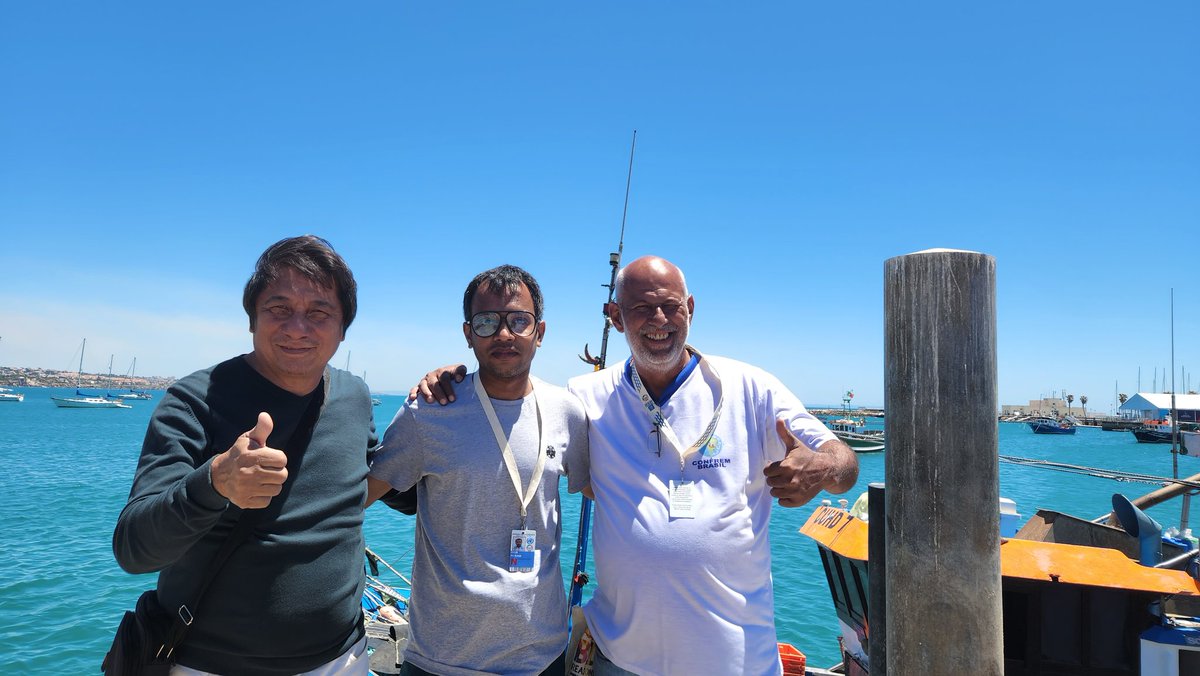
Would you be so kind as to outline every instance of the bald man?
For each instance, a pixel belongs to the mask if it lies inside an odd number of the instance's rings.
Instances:
[[[775,632],[768,523],[773,496],[784,506],[802,506],[820,491],[846,492],[857,479],[857,458],[780,381],[761,369],[730,359],[703,354],[686,343],[695,305],[681,270],[661,257],[643,257],[632,262],[618,273],[614,301],[606,309],[613,326],[626,337],[632,357],[623,364],[571,380],[567,388],[581,398],[590,419],[590,484],[598,506],[593,527],[598,587],[584,611],[599,651],[595,674],[777,674],[781,671]]]

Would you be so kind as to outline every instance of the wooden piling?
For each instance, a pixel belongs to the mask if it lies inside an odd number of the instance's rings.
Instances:
[[[967,674],[988,676],[1003,674],[1001,587],[999,548],[995,274],[995,258],[980,253],[937,249],[891,258],[885,264],[886,523],[886,669],[893,674]]]

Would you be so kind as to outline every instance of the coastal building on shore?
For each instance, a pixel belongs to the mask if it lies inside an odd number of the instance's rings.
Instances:
[[[1133,421],[1163,420],[1169,417],[1171,409],[1171,393],[1136,393],[1117,409],[1117,417]],[[1073,402],[1069,410],[1066,400],[1060,396],[1031,400],[1026,405],[1008,404],[1002,406],[1000,415],[1004,417],[1009,416],[1041,416],[1060,417],[1070,413],[1080,417],[1097,417],[1098,409],[1093,409],[1090,415],[1078,401]],[[1175,403],[1179,422],[1191,422],[1200,423],[1200,394],[1191,393],[1185,394],[1176,393]]]
[[[1135,418],[1145,420],[1163,420],[1170,416],[1172,395],[1168,393],[1137,393],[1126,401],[1119,409],[1123,417]],[[1200,422],[1200,394],[1177,394],[1174,397],[1179,422]]]
[[[1057,417],[1068,413],[1067,401],[1061,397],[1051,397],[1031,400],[1025,405],[1008,404],[1002,405],[1001,416],[1044,416]],[[1078,408],[1082,414],[1081,406],[1076,404],[1072,406],[1071,412],[1075,412]]]

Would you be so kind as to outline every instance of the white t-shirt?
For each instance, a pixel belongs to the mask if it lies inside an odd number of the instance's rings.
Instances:
[[[775,630],[768,525],[772,501],[763,473],[764,466],[783,458],[785,447],[775,430],[775,419],[784,418],[798,438],[812,449],[835,437],[778,379],[758,368],[729,359],[705,356],[712,368],[697,367],[681,374],[683,381],[660,408],[685,449],[700,437],[711,421],[718,395],[712,371],[718,376],[725,401],[713,438],[700,452],[687,456],[681,479],[695,482],[695,518],[669,518],[668,482],[681,480],[679,453],[656,433],[627,373],[627,363],[570,380],[567,388],[582,400],[589,420],[590,462],[590,483],[597,500],[593,534],[598,587],[583,611],[600,650],[619,667],[641,674],[780,674]]]

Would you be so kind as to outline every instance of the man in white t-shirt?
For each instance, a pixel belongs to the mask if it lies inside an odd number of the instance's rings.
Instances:
[[[859,471],[855,454],[816,419],[780,381],[763,370],[730,359],[703,355],[686,343],[695,305],[681,270],[660,257],[642,257],[622,269],[616,279],[615,301],[605,309],[615,328],[625,334],[632,356],[627,362],[571,380],[567,388],[582,400],[589,419],[590,459],[590,484],[597,506],[593,528],[598,587],[584,611],[598,650],[594,676],[637,674],[780,674],[775,630],[768,524],[773,497],[785,508],[804,505],[823,489],[837,494],[851,489]],[[418,387],[429,401],[448,397],[434,371]]]

